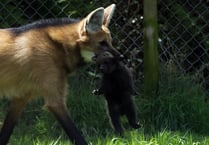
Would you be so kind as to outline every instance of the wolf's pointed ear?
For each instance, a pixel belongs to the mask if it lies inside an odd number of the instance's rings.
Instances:
[[[104,8],[102,7],[99,8],[93,11],[86,17],[85,26],[85,30],[90,33],[94,33],[98,32],[101,28],[104,20]]]
[[[109,24],[115,10],[116,5],[114,4],[112,4],[110,5],[104,9],[104,19],[103,23],[107,28]]]

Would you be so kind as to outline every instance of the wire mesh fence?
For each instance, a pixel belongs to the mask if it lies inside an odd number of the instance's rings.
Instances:
[[[112,20],[110,28],[113,36],[113,45],[128,59],[128,64],[133,71],[136,80],[143,77],[142,69],[143,59],[143,5],[142,1],[136,0],[119,1],[119,0],[76,0],[2,0],[0,2],[0,27],[2,28],[19,26],[36,20],[48,18],[68,17],[77,18],[85,16],[92,10],[101,6],[107,6],[112,3],[116,3],[117,8]],[[171,62],[177,66],[182,73],[198,73],[202,78],[206,87],[209,88],[209,20],[209,2],[206,0],[159,0],[158,3],[159,37],[159,59],[162,64]]]
[[[209,88],[209,28],[209,21],[208,23],[209,15],[209,2],[205,0],[173,0],[175,1],[169,0],[164,1],[162,0],[159,3],[159,45],[160,47],[159,52],[160,56],[159,57],[162,62],[166,62],[171,61],[176,64],[177,67],[184,73],[195,73],[199,75],[207,88]]]

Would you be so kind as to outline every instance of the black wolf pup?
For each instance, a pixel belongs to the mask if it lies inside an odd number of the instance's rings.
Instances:
[[[114,128],[116,132],[120,134],[121,135],[123,135],[123,128],[120,121],[120,116],[125,115],[126,115],[127,118],[131,127],[135,129],[139,128],[139,124],[137,122],[136,111],[134,102],[132,97],[134,93],[134,86],[130,71],[129,70],[118,57],[114,57],[110,52],[106,51],[103,52],[98,55],[93,59],[95,60],[97,69],[103,74],[101,83],[101,87],[99,89],[95,89],[92,93],[96,95],[100,95],[103,94],[107,102],[107,111],[109,116],[110,122]]]

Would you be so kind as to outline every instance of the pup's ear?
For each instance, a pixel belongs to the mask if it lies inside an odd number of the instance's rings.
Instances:
[[[88,33],[94,33],[98,32],[101,28],[104,20],[104,8],[102,7],[99,8],[93,11],[86,17],[85,22],[85,29],[87,32]]]
[[[104,9],[104,19],[103,23],[107,28],[109,24],[115,10],[116,5],[114,4],[112,4],[110,5]]]

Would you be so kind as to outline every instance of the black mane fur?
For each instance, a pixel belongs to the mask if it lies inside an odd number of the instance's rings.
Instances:
[[[69,24],[75,23],[79,21],[80,20],[68,18],[56,18],[54,19],[45,19],[33,22],[34,23],[30,23],[19,27],[11,28],[9,28],[10,31],[15,34],[18,35],[27,31],[32,30],[30,29],[35,29],[42,28],[50,26],[59,26]]]

